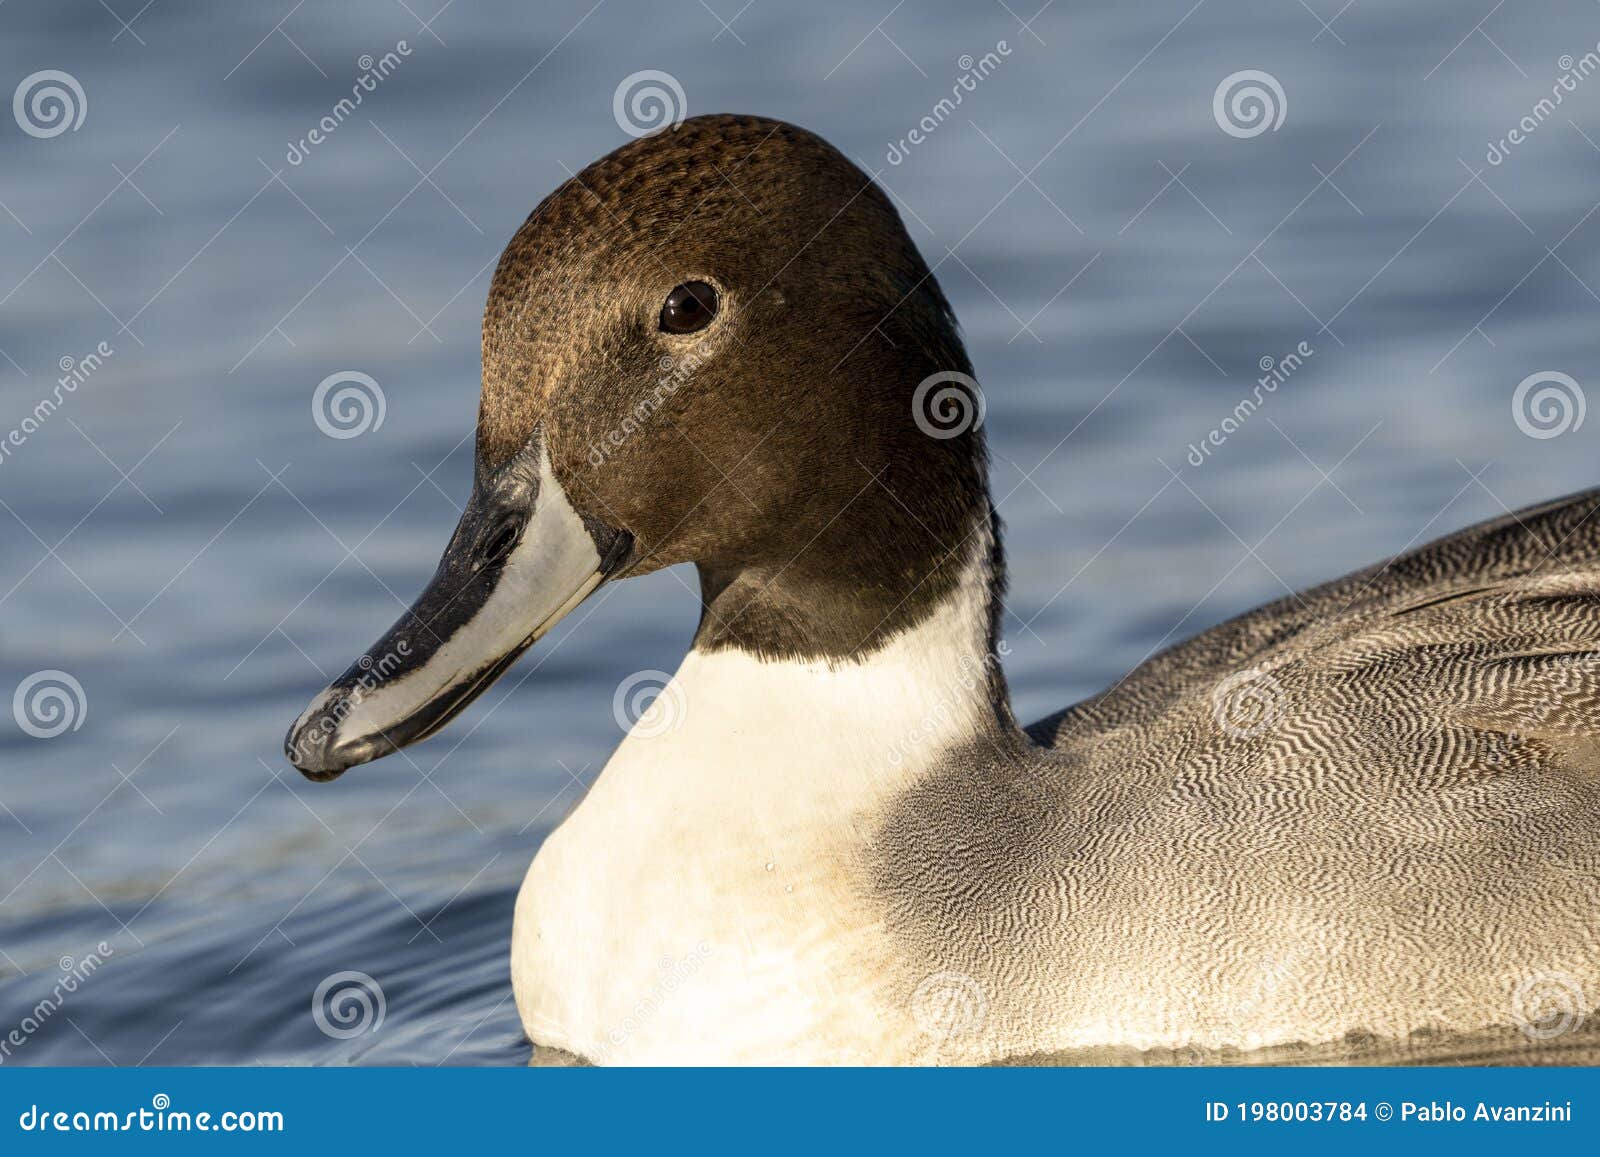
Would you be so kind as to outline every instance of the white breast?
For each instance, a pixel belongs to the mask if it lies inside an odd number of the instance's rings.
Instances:
[[[511,966],[517,1001],[530,1039],[598,1061],[618,1063],[860,1063],[905,1051],[894,1039],[915,1028],[882,1006],[887,963],[878,910],[864,893],[858,860],[879,806],[992,716],[984,659],[987,627],[975,575],[936,614],[861,664],[766,663],[740,652],[690,653],[658,701],[620,746],[586,799],[540,850],[518,897]]]

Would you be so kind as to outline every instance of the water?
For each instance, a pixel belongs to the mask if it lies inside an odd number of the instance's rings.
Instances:
[[[674,667],[696,620],[687,575],[660,574],[614,589],[564,625],[443,735],[328,786],[307,785],[280,758],[283,729],[314,691],[384,628],[430,573],[468,485],[481,304],[498,250],[539,196],[623,139],[611,102],[624,76],[658,68],[680,81],[690,110],[776,114],[819,131],[884,179],[957,308],[987,393],[996,490],[1010,532],[1009,669],[1021,717],[1033,719],[1105,685],[1151,652],[1243,609],[1473,521],[1596,482],[1595,419],[1554,438],[1527,437],[1513,419],[1512,392],[1530,374],[1557,370],[1593,387],[1599,300],[1600,79],[1585,79],[1494,166],[1485,155],[1600,37],[1600,10],[1579,1],[1541,6],[1539,20],[1451,4],[1357,5],[1260,3],[1051,4],[1026,29],[1001,5],[944,2],[870,6],[713,2],[730,31],[703,6],[476,1],[237,7],[119,1],[51,0],[12,0],[0,8],[0,88],[46,68],[71,73],[88,99],[80,128],[41,140],[0,119],[0,443],[53,391],[61,359],[113,352],[0,462],[0,692],[55,669],[82,685],[80,726],[48,740],[0,726],[0,1031],[21,1024],[69,970],[95,970],[1,1057],[8,1063],[520,1063],[526,1060],[505,963],[513,896],[527,862],[619,740],[611,693],[634,670]],[[370,374],[387,398],[383,425],[351,439],[325,437],[312,419],[313,388],[344,369]],[[1241,139],[1219,129],[1212,96],[1222,78],[1248,68],[1272,74],[1287,102],[1279,128]],[[383,1027],[349,1039],[323,1033],[311,1014],[318,983],[343,970],[370,974],[384,994]],[[297,165],[286,155],[400,39],[409,54]],[[1236,428],[1222,427],[1271,359],[1304,343],[1313,353]],[[933,111],[968,66],[992,51],[998,60],[949,117]],[[892,165],[886,155],[925,115],[937,126]]]

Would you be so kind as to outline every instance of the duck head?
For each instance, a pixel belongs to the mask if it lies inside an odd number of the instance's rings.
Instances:
[[[977,533],[991,525],[978,397],[948,304],[885,193],[821,138],[777,120],[710,115],[624,146],[567,181],[536,208],[507,245],[491,284],[482,331],[482,383],[472,495],[431,582],[406,614],[305,710],[287,735],[286,754],[309,777],[323,780],[432,734],[464,709],[545,632],[605,582],[687,561],[699,567],[704,608],[696,648],[741,648],[765,660],[851,662],[924,616],[954,586]]]

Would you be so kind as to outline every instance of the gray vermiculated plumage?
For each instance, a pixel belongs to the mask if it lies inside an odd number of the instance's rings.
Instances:
[[[979,978],[998,1047],[1039,1037],[1050,1020],[1138,1027],[1154,1019],[1190,1029],[1196,1060],[1283,1039],[1362,1042],[1369,1059],[1433,1046],[1450,1058],[1520,1022],[1567,1013],[1575,1031],[1600,989],[1600,494],[1593,490],[1470,528],[1392,561],[1255,610],[1154,657],[1108,691],[1029,727],[1038,748],[1000,755],[980,742],[899,802],[881,830],[874,863],[888,918],[911,956]],[[1527,1033],[1507,1032],[1488,1052],[1503,1059],[1531,1043]],[[1596,1048],[1590,1032],[1546,1046]]]

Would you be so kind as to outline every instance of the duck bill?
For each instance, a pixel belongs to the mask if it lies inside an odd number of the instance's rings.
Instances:
[[[325,780],[430,736],[456,717],[527,649],[589,595],[629,558],[632,536],[578,515],[553,475],[538,435],[520,454],[487,479],[482,476],[431,581],[410,609],[339,678],[318,695],[290,728],[284,744],[288,760],[312,780]]]

